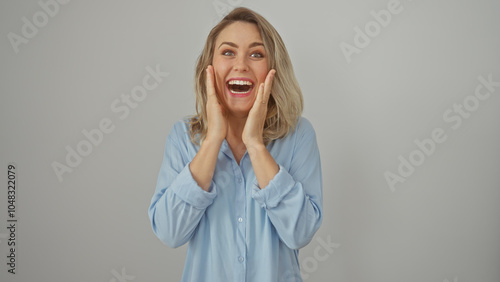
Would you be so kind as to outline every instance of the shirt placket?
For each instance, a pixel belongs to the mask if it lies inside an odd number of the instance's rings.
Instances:
[[[237,249],[238,255],[237,253],[236,261],[238,272],[239,281],[245,281],[246,267],[246,223],[246,197],[245,180],[242,172],[240,167],[233,159],[233,175],[234,173],[236,187],[235,188],[236,192],[235,207],[235,211],[233,220],[235,220],[237,227],[236,241]]]

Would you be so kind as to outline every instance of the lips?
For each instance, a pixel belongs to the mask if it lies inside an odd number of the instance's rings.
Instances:
[[[250,79],[246,78],[232,78],[226,82],[226,86],[230,93],[235,96],[245,96],[249,95],[252,90],[254,86],[254,84]]]

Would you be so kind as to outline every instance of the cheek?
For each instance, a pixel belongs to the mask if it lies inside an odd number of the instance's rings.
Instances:
[[[212,63],[213,68],[214,67],[215,77],[218,81],[221,77],[224,77],[224,73],[226,73],[226,68],[221,60],[214,59]]]
[[[224,70],[228,68],[229,64],[228,60],[223,57],[224,56],[214,55],[213,59],[212,60],[212,64],[215,69],[219,69],[219,71],[220,71]]]
[[[216,91],[219,96],[223,96],[225,95],[221,95],[225,92],[225,79],[224,75],[220,71],[216,71],[215,74],[215,87]]]
[[[263,63],[259,65],[256,70],[256,74],[259,81],[263,83],[265,80],[268,73],[267,64],[268,63]]]
[[[227,67],[223,60],[218,59],[214,57],[212,65],[213,65],[215,74],[216,83],[216,87],[220,90],[221,90],[225,88],[225,78],[227,71]]]

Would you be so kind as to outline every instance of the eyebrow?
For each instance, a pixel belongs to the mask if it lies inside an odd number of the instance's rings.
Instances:
[[[221,46],[225,44],[235,48],[236,48],[240,47],[236,44],[232,42],[223,42],[219,45],[218,49],[220,49]],[[261,42],[254,42],[250,44],[249,47],[250,48],[258,46],[263,46],[265,45]]]

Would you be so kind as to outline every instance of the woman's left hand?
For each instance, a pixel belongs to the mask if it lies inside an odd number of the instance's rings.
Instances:
[[[263,138],[263,131],[267,113],[267,107],[271,92],[272,84],[276,71],[273,69],[271,69],[266,77],[265,82],[260,84],[258,90],[256,98],[247,118],[245,126],[243,132],[242,136],[242,140],[248,151],[249,147],[264,145]]]

